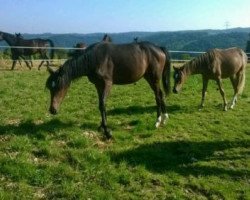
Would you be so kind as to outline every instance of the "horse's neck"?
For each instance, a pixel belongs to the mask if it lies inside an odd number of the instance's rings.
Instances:
[[[200,70],[199,64],[198,66],[196,63],[187,63],[185,67],[184,66],[184,71],[186,75],[187,76],[195,74],[197,74],[201,73]]]
[[[66,67],[69,69],[65,70],[69,72],[68,75],[70,80],[73,80],[79,78],[83,76],[87,76],[88,74],[88,67],[86,63],[83,61],[85,61],[83,56],[80,56],[80,57],[76,59],[72,59],[68,65],[64,67]]]
[[[9,46],[14,46],[16,43],[16,37],[10,34],[6,33],[5,34],[5,35],[3,39],[6,41]]]

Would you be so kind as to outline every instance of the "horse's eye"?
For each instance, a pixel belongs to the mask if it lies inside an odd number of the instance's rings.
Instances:
[[[177,72],[174,76],[175,79],[178,79],[179,75]]]

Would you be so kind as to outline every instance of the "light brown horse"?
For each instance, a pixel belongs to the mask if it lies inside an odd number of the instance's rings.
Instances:
[[[48,79],[46,85],[51,94],[51,101],[50,110],[51,114],[56,114],[60,104],[65,96],[70,85],[71,81],[82,76],[87,76],[90,82],[92,82],[96,87],[99,99],[99,108],[102,120],[101,123],[100,128],[104,130],[104,133],[107,138],[112,138],[111,132],[108,130],[107,125],[105,102],[113,84],[117,84],[121,85],[133,83],[144,77],[147,81],[154,92],[157,106],[157,118],[156,127],[165,122],[168,117],[162,91],[160,86],[161,78],[165,93],[168,94],[170,90],[170,60],[168,52],[164,49],[148,42],[144,42],[118,45],[108,42],[101,42],[90,46],[85,50],[84,54],[76,59],[72,59],[65,62],[61,68],[56,71],[50,71],[51,74]]]
[[[237,95],[242,93],[245,83],[245,70],[247,62],[247,56],[243,50],[239,48],[230,48],[228,49],[214,49],[196,58],[185,64],[179,68],[175,68],[174,74],[174,78],[175,82],[173,90],[174,93],[178,93],[186,79],[191,75],[196,74],[201,74],[203,79],[202,98],[200,108],[204,107],[205,96],[209,79],[212,79],[216,81],[223,99],[223,108],[226,112],[227,108],[227,101],[225,95],[224,89],[222,87],[222,79],[230,78],[232,84],[234,89],[234,95],[230,106],[231,110],[234,107],[237,100]]]

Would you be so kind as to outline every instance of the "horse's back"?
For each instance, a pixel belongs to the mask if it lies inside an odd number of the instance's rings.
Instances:
[[[141,45],[136,43],[124,44],[100,43],[102,44],[97,44],[97,46],[93,48],[94,53],[97,60],[96,63],[97,63],[96,67],[99,74],[101,73],[102,76],[105,76],[105,74],[109,74],[111,79],[114,84],[127,84],[135,82],[142,78],[147,71],[150,64],[150,59],[149,52],[142,48]]]
[[[216,62],[214,63],[218,63],[218,67],[220,67],[221,73],[222,78],[226,78],[232,75],[237,73],[240,70],[246,66],[246,56],[245,52],[242,49],[235,47],[231,48],[225,49],[216,49],[214,50],[216,57],[215,55]]]

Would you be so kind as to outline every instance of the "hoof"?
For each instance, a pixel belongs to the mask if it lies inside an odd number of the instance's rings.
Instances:
[[[166,113],[162,115],[162,124],[165,125],[167,120],[169,119],[169,115]]]
[[[105,137],[105,139],[109,140],[113,138],[112,133],[112,131],[107,129],[108,128],[104,128],[104,127],[100,125],[98,128],[98,131],[104,133]]]
[[[159,127],[161,123],[162,122],[158,122],[158,120],[155,125],[156,128],[160,128]]]
[[[165,113],[160,116],[158,118],[155,124],[156,129],[157,128],[161,125],[162,125],[166,124],[166,120],[169,119],[169,115],[166,113]]]
[[[162,119],[161,114],[157,119],[156,124],[155,122],[155,126],[157,129],[160,125],[162,121]]]
[[[107,140],[111,140],[113,138],[112,134],[113,133],[109,130],[105,132],[105,135]]]
[[[235,104],[236,103],[231,103],[230,107],[228,108],[233,109],[234,108]]]

